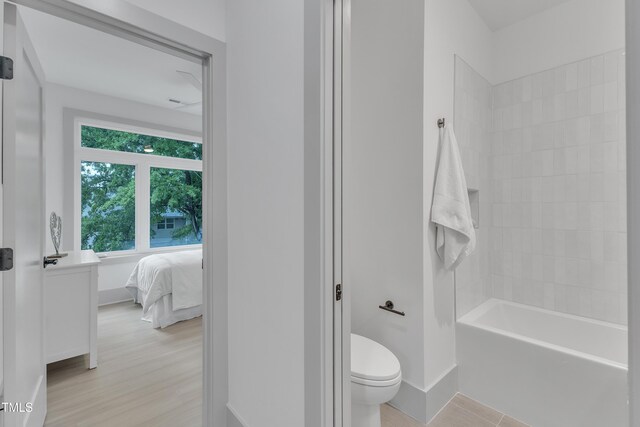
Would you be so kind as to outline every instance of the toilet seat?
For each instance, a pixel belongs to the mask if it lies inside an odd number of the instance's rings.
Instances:
[[[355,334],[351,334],[351,381],[358,384],[375,387],[387,387],[397,385],[401,380],[401,370],[399,361],[395,355],[388,349],[382,345],[368,338]]]

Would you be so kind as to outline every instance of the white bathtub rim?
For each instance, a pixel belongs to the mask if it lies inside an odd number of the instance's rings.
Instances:
[[[554,311],[542,308],[500,299],[491,298],[456,321],[459,324],[505,336],[510,338],[540,346],[555,351],[567,354],[599,363],[615,368],[628,371],[628,365],[588,353],[579,351],[555,344],[498,328],[477,323],[478,318],[486,313],[490,310],[498,305],[509,305],[527,310],[531,310],[574,320],[612,328],[627,332],[628,328],[626,326],[612,323]]]

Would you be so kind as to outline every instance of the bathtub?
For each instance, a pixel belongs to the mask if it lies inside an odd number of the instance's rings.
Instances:
[[[485,404],[535,427],[628,427],[627,388],[627,327],[496,299],[490,299],[458,320],[456,331],[459,385],[460,392]]]

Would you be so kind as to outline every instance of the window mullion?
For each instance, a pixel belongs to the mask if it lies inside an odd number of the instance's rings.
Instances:
[[[150,166],[148,162],[142,161],[137,165],[136,190],[136,247],[138,251],[148,251],[150,247]]]

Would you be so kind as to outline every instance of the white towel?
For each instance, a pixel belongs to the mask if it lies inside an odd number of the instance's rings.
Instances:
[[[466,182],[456,138],[453,130],[448,127],[445,131],[441,147],[432,208],[431,221],[436,224],[436,246],[437,252],[447,269],[452,269],[458,266],[475,248],[476,240]]]

